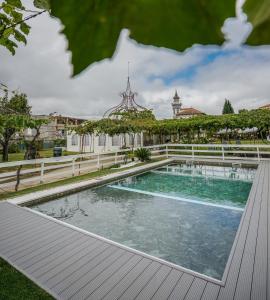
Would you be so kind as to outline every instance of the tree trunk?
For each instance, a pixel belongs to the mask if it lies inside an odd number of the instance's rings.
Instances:
[[[3,143],[2,146],[3,147],[2,160],[3,162],[7,162],[8,160],[8,150],[9,146],[8,148],[8,143]]]
[[[22,165],[20,165],[17,170],[16,175],[16,180],[15,191],[17,192],[19,187],[20,181],[20,174],[22,167]]]

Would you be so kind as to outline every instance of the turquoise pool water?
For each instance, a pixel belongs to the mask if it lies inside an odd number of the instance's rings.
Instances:
[[[125,245],[174,263],[184,267],[221,280],[235,236],[251,186],[250,180],[232,180],[201,176],[192,176],[164,174],[164,168],[160,168],[155,171],[136,176],[105,186],[80,192],[32,207],[34,209],[89,231]]]

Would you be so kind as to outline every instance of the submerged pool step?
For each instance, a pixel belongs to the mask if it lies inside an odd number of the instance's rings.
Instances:
[[[152,192],[135,189],[118,185],[109,185],[107,186],[116,189],[128,191],[142,194],[154,196],[159,197],[181,201],[185,202],[198,204],[202,205],[209,206],[226,209],[240,211],[244,211],[244,208],[234,207],[232,206],[222,205],[214,203],[205,202],[197,200],[189,199],[175,196],[167,195],[159,193]]]
[[[162,174],[174,176],[178,176],[195,177],[203,177],[207,179],[208,178],[225,180],[240,181],[249,182],[253,182],[253,180],[252,179],[234,178],[227,177],[223,176],[209,175],[194,173],[191,174],[178,172],[168,171],[166,171],[152,170],[151,173],[158,174]]]

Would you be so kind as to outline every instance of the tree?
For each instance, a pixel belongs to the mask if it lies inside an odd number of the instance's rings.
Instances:
[[[30,116],[31,107],[27,103],[27,98],[25,94],[20,94],[14,91],[11,94],[11,98],[9,98],[9,92],[5,89],[4,96],[0,100],[0,111],[2,114],[1,123],[0,142],[2,146],[2,161],[8,161],[8,151],[9,145],[16,132],[18,132],[22,127],[24,123],[23,116]]]
[[[0,97],[0,113],[1,111],[0,120],[0,143],[2,147],[2,161],[8,161],[8,156],[9,146],[16,134],[22,133],[23,129],[28,128],[37,128],[40,124],[46,122],[43,120],[41,121],[32,119],[31,114],[31,106],[29,106],[26,94],[15,91],[11,92],[11,96],[9,98],[9,93],[7,89],[5,89],[3,97]]]
[[[0,6],[0,44],[9,50],[14,56],[15,50],[18,46],[17,42],[18,43],[22,43],[26,44],[27,42],[26,38],[30,31],[30,26],[26,22],[30,19],[42,14],[46,10],[38,11],[34,11],[26,9],[22,4],[20,0],[3,0]]]
[[[246,109],[239,109],[238,112],[239,114],[248,112],[248,110]]]
[[[232,106],[230,101],[227,99],[226,98],[224,104],[222,114],[234,114],[234,110]]]
[[[164,143],[164,137],[170,135],[175,136],[183,142],[194,142],[200,135],[202,132],[208,138],[215,139],[219,132],[220,131],[225,129],[227,137],[228,139],[228,134],[239,134],[243,129],[256,127],[262,139],[269,133],[270,123],[270,110],[257,109],[244,112],[240,114],[229,114],[214,116],[208,115],[195,117],[188,119],[170,119],[166,120],[144,119],[129,119],[124,120],[114,119],[104,119],[97,121],[88,121],[82,124],[76,129],[77,133],[81,135],[95,132],[99,134],[108,134],[110,135],[128,133],[135,133],[144,132],[150,135],[160,135],[160,143]]]

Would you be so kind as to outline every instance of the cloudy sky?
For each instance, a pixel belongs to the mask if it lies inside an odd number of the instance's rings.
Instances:
[[[18,89],[27,94],[34,113],[45,114],[55,112],[66,115],[94,118],[101,117],[105,110],[119,103],[121,99],[119,93],[125,89],[127,76],[127,62],[131,61],[130,72],[131,82],[133,90],[138,92],[137,102],[152,109],[158,118],[168,118],[172,117],[171,101],[176,88],[182,99],[184,107],[195,107],[208,114],[220,114],[225,98],[230,99],[236,111],[241,108],[255,108],[264,104],[270,103],[270,47],[247,47],[241,46],[241,42],[246,38],[251,28],[239,8],[242,4],[238,2],[238,18],[226,20],[222,29],[228,41],[222,47],[212,46],[194,46],[182,53],[160,48],[142,46],[128,38],[128,30],[123,30],[120,37],[117,50],[112,60],[105,60],[91,66],[75,78],[71,78],[70,53],[66,52],[67,44],[64,36],[60,34],[61,24],[57,19],[53,19],[46,15],[42,15],[29,22],[32,27],[27,46],[20,45],[15,56],[10,55],[8,51],[0,46],[0,81],[8,85],[10,89]]]

